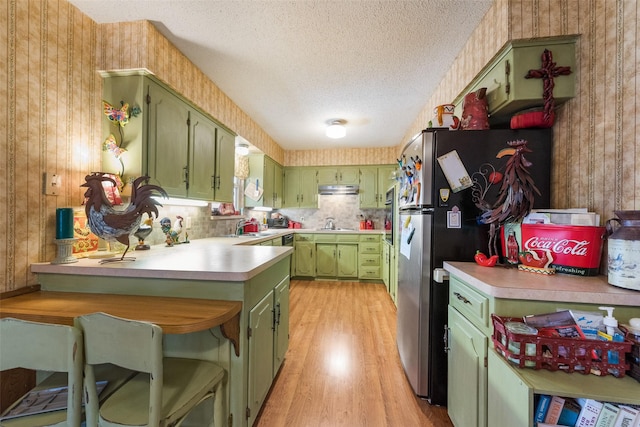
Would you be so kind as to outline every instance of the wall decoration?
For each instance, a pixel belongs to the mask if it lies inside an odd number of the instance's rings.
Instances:
[[[112,132],[103,143],[102,149],[109,152],[119,161],[121,168],[118,174],[118,187],[121,192],[124,186],[124,172],[125,168],[122,156],[127,150],[122,146],[125,144],[124,137],[124,128],[129,122],[130,117],[136,117],[141,113],[141,109],[135,105],[129,112],[129,104],[120,100],[121,107],[117,108],[113,106],[108,102],[103,100],[103,110],[111,124],[117,126],[120,142],[118,142],[116,137]]]

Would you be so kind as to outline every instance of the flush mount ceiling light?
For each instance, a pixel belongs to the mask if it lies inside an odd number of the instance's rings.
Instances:
[[[249,154],[249,148],[248,144],[244,143],[237,143],[235,147],[235,153],[239,155],[244,156]]]
[[[329,121],[326,130],[326,136],[334,139],[343,138],[346,134],[346,129],[345,127],[346,121],[341,119],[334,119]]]

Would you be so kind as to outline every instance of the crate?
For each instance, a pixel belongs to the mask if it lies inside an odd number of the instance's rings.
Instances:
[[[627,360],[627,353],[631,352],[633,342],[626,340],[622,342],[615,342],[596,340],[547,337],[514,333],[505,328],[505,323],[510,321],[523,322],[523,318],[502,317],[492,314],[493,331],[492,340],[497,351],[512,364],[521,368],[544,369],[555,371],[560,370],[570,373],[576,372],[584,374],[593,374],[602,376],[611,375],[620,378],[625,376],[625,372],[631,368]]]
[[[635,334],[625,328],[622,326],[619,328],[626,333],[626,338],[632,342],[632,346],[630,354],[627,355],[627,360],[630,364],[630,368],[628,373],[630,377],[634,378],[640,383],[640,335]]]

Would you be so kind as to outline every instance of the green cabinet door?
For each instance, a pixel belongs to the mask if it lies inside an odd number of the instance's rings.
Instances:
[[[337,269],[336,267],[337,276],[343,278],[358,278],[358,244],[338,244],[336,246],[337,258],[336,256]]]
[[[287,278],[281,282],[276,286],[274,291],[275,305],[275,326],[273,370],[275,376],[283,362],[288,348],[289,338],[289,279]]]
[[[343,184],[346,185],[357,185],[359,182],[359,167],[342,167],[338,168],[330,167],[319,167],[317,176],[319,185]]]
[[[373,166],[367,166],[360,169],[359,199],[360,208],[377,208],[378,204],[377,195],[378,195],[377,184],[377,168]]]
[[[487,418],[487,425],[492,427],[533,426],[533,391],[513,370],[502,357],[490,348],[488,352],[488,363]]]
[[[254,417],[257,415],[272,383],[274,373],[273,368],[274,340],[273,329],[274,292],[272,289],[265,297],[250,310],[249,315],[249,326],[250,330],[248,346],[248,356],[249,360],[248,371],[248,403],[250,414]]]
[[[336,252],[336,244],[324,244],[320,243],[316,245],[316,277],[337,277],[336,258],[337,254]]]
[[[233,197],[234,179],[235,137],[232,133],[223,128],[218,125],[216,133],[216,149],[214,201],[223,202],[233,202]]]
[[[387,243],[383,243],[382,258],[382,279],[388,292],[391,294],[390,281],[390,253],[391,247]]]
[[[216,178],[216,138],[217,126],[212,122],[196,111],[190,111],[190,141],[189,146],[190,150],[189,161],[188,189],[187,193],[190,198],[204,200],[212,200],[214,195],[214,190]]]
[[[148,171],[152,183],[159,185],[171,196],[178,197],[187,197],[188,166],[189,112],[189,106],[166,89],[151,80],[147,80],[148,84],[148,97],[150,101],[148,105],[149,125]]]
[[[487,369],[485,364],[487,355],[487,337],[453,307],[449,306],[448,311],[448,325],[449,329],[448,342],[448,366],[456,369],[448,369],[448,388],[447,407],[449,416],[455,426],[476,427],[487,427]]]
[[[294,249],[295,255],[295,275],[298,276],[311,277],[315,276],[315,269],[316,265],[315,258],[315,243],[312,241],[308,241],[300,242],[296,241]]]
[[[282,207],[283,199],[283,191],[284,189],[283,184],[284,180],[283,171],[283,167],[279,164],[273,161],[273,188],[274,198],[273,207],[278,209]]]
[[[383,166],[379,166],[377,169],[377,178],[378,200],[378,208],[384,208],[386,200],[386,193],[394,184],[395,178],[394,174],[397,168],[397,165],[387,165]]]
[[[246,181],[249,183],[257,184],[263,191],[262,196],[257,200],[251,197],[245,196],[245,206],[250,207],[262,206],[276,208],[282,207],[282,168],[279,164],[269,157],[263,154],[254,154],[249,157],[249,166],[250,174]]]
[[[315,168],[301,167],[286,167],[284,171],[283,197],[282,206],[285,207],[312,208],[317,208],[317,192],[318,194],[317,171]]]

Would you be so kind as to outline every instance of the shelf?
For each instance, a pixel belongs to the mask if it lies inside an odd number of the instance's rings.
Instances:
[[[501,361],[507,365],[524,382],[530,387],[535,394],[545,394],[566,397],[581,397],[623,404],[640,404],[640,382],[628,376],[617,378],[610,375],[600,377],[593,375],[586,375],[578,373],[569,373],[557,371],[525,369],[515,368],[500,356]]]

